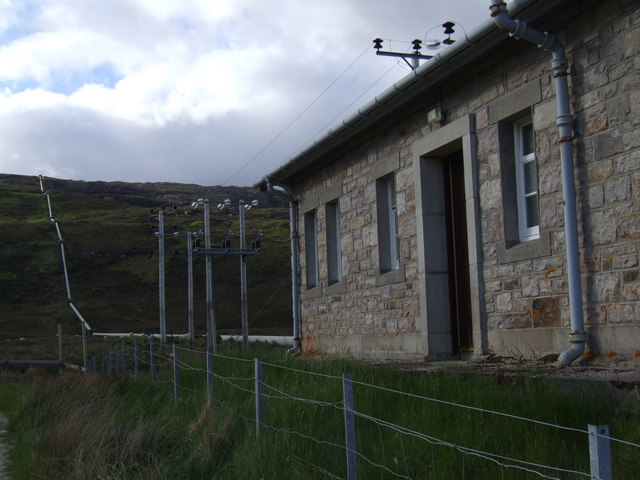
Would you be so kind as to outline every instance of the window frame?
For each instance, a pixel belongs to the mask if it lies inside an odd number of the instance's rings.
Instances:
[[[395,184],[395,175],[392,173],[376,180],[376,193],[378,221],[377,220],[378,234],[379,262],[380,273],[385,273],[400,270],[397,204],[397,198]]]
[[[341,241],[340,216],[339,198],[325,204],[326,239],[327,257],[327,280],[329,286],[343,281]]]
[[[317,218],[316,209],[304,213],[305,252],[305,257],[306,263],[305,267],[306,273],[306,286],[307,290],[315,288],[320,285],[319,278],[318,247],[317,230]]]
[[[520,242],[526,242],[540,238],[540,217],[539,194],[538,167],[535,149],[535,131],[533,123],[533,119],[531,114],[513,122],[514,148],[514,165],[516,185],[516,198],[517,208],[518,230],[519,238]],[[527,192],[525,188],[525,166],[532,163],[535,167],[535,189]],[[523,132],[527,125],[531,127],[532,144],[531,152],[525,153],[523,148],[524,142],[524,136]],[[527,207],[527,203],[531,198],[535,198],[535,206],[537,223],[533,225],[529,226],[529,213]]]

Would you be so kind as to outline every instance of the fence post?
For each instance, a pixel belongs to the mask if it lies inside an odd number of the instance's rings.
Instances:
[[[157,368],[155,352],[155,347],[153,341],[151,341],[149,345],[150,347],[150,361],[151,379],[153,384],[156,384],[157,380]]]
[[[179,357],[179,352],[177,344],[173,344],[173,360],[174,382],[174,398],[177,403],[179,401],[180,391],[180,380]]]
[[[595,480],[612,480],[612,475],[610,441],[610,433],[608,425],[588,425],[589,439],[589,445],[591,472],[591,478]]]
[[[214,356],[212,352],[208,351],[206,352],[207,358],[207,393],[210,400],[213,396],[214,386]]]
[[[344,407],[345,429],[345,440],[346,448],[348,480],[357,480],[357,466],[355,420],[354,409],[352,375],[345,372],[342,377],[343,379],[343,395]]]
[[[126,347],[125,340],[122,340],[121,347],[122,350],[121,355],[121,359],[122,375],[126,377]]]
[[[137,339],[134,339],[134,380],[135,382],[139,382],[139,369],[140,365],[139,356],[139,348]]]
[[[255,358],[254,362],[255,364],[255,402],[256,424],[256,436],[258,437],[260,433],[260,428],[263,423],[264,425],[264,403],[263,366],[262,362],[259,358]]]
[[[112,375],[113,365],[113,350],[110,346],[109,351],[108,372],[109,375]]]
[[[121,352],[117,345],[117,344],[113,347],[115,354],[114,352],[115,358],[115,365],[114,372],[116,376],[119,376],[121,371]]]
[[[97,359],[95,355],[92,356],[91,367],[91,373],[95,374],[96,372],[97,374]]]
[[[106,354],[103,350],[103,352],[101,352],[101,359],[100,372],[104,374],[106,370]]]

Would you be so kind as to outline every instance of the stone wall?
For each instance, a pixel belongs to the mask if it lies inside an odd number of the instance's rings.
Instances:
[[[461,117],[472,115],[476,122],[479,200],[484,304],[482,323],[489,352],[535,354],[563,351],[568,345],[569,312],[564,239],[564,219],[555,99],[549,54],[524,41],[514,42],[430,98],[425,98],[414,112],[391,120],[355,143],[351,151],[333,158],[331,163],[297,182],[293,192],[300,202],[300,226],[305,212],[314,208],[317,215],[320,287],[307,290],[302,274],[303,348],[308,351],[367,353],[391,351],[415,355],[425,352],[424,332],[420,330],[416,220],[416,193],[411,144]],[[570,68],[570,93],[576,121],[575,165],[584,310],[592,350],[607,352],[614,350],[638,351],[640,272],[640,134],[640,7],[636,1],[618,0],[601,3],[573,18],[559,17],[551,29],[567,49]],[[504,178],[499,125],[524,110],[533,113],[539,181],[541,239],[521,244],[509,240],[510,203],[503,193],[510,180]],[[401,271],[387,278],[379,273],[375,181],[384,171],[395,171],[398,212]],[[327,285],[324,203],[338,192],[341,219],[343,283]],[[442,119],[431,122],[426,113],[436,107],[443,111]],[[631,328],[611,343],[616,325]],[[301,227],[301,271],[305,270],[304,233]]]
[[[576,122],[575,161],[584,316],[590,335],[592,349],[609,352],[613,348],[626,349],[629,354],[640,348],[637,336],[615,346],[606,338],[615,335],[600,328],[621,325],[638,327],[640,318],[638,260],[640,232],[640,142],[638,132],[638,88],[640,84],[640,8],[636,2],[604,2],[595,10],[582,14],[556,35],[566,47],[570,68],[570,93]],[[569,328],[568,289],[566,275],[563,204],[554,94],[548,55],[536,53],[535,47],[527,47],[524,54],[507,61],[502,68],[504,75],[493,91],[503,96],[522,91],[527,83],[540,80],[541,99],[532,106],[536,136],[536,153],[539,169],[541,239],[544,244],[536,253],[522,256],[510,255],[504,239],[505,205],[501,200],[499,147],[496,143],[496,125],[490,122],[495,101],[477,109],[484,252],[484,269],[488,330]],[[555,346],[551,336],[543,337],[548,346],[538,345],[532,335],[531,350],[553,350]],[[493,341],[501,341],[508,337],[494,334]],[[505,346],[493,344],[493,348],[501,350]],[[520,342],[520,349],[528,347]]]

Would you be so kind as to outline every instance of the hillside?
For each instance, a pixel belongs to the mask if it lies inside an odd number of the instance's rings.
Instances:
[[[94,330],[106,332],[140,332],[150,328],[158,328],[158,266],[156,229],[158,208],[166,206],[165,223],[168,229],[176,229],[182,236],[167,239],[166,274],[167,331],[171,333],[184,333],[187,328],[187,279],[186,232],[203,229],[202,207],[192,211],[191,202],[198,198],[209,198],[214,208],[211,215],[212,242],[217,245],[230,229],[235,233],[233,248],[239,247],[237,199],[259,200],[259,206],[245,213],[248,245],[259,230],[264,233],[261,253],[248,258],[249,308],[250,332],[257,334],[289,334],[291,330],[290,263],[288,213],[285,202],[278,196],[240,187],[210,187],[170,183],[87,182],[45,178],[45,189],[50,193],[53,215],[59,223],[64,240],[73,302]],[[54,227],[48,218],[46,202],[36,177],[0,175],[0,342],[19,337],[50,336],[56,334],[57,324],[62,323],[66,333],[80,333],[79,325],[67,304],[60,254]],[[216,256],[213,263],[217,325],[222,333],[238,332],[240,328],[240,258],[233,256]],[[204,257],[195,257],[194,262],[194,300],[196,333],[204,333],[206,317],[204,295]],[[218,212],[214,206],[226,198],[231,199],[231,206]]]

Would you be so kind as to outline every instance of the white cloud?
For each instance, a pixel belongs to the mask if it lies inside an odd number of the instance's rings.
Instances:
[[[488,8],[480,2],[469,9],[469,0],[452,0],[436,4],[415,0],[388,2],[380,0],[329,0],[301,3],[294,0],[109,0],[25,0],[21,2],[0,1],[0,171],[7,173],[44,173],[81,179],[190,181],[209,184],[224,181],[266,145],[357,58],[376,36],[405,40],[422,37],[433,24],[450,19],[469,25],[480,12],[488,17]],[[282,162],[394,64],[392,59],[376,57],[372,49],[316,104],[233,182],[249,184]],[[397,66],[381,83],[361,99],[361,105],[407,72]],[[394,48],[408,48],[408,43],[393,42]]]

